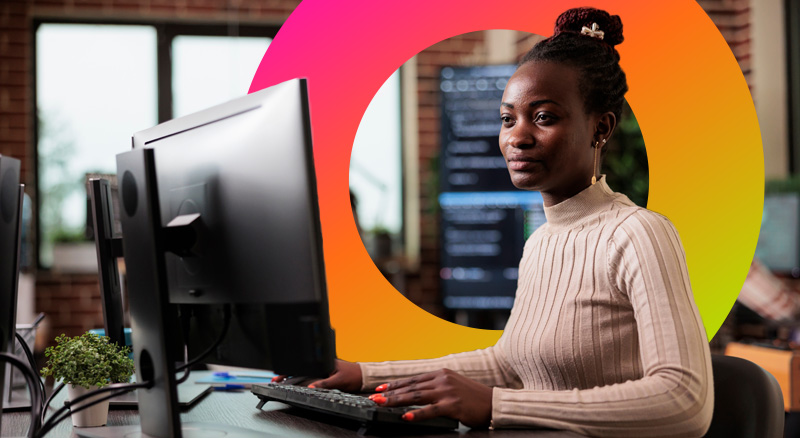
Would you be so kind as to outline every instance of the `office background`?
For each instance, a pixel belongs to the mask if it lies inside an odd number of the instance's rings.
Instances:
[[[142,68],[150,87],[140,91],[149,96],[143,108],[130,114],[136,121],[118,141],[108,141],[104,154],[112,156],[127,149],[126,137],[133,132],[217,102],[191,101],[191,97],[209,92],[207,86],[185,90],[176,75],[197,73],[211,67],[200,64],[194,71],[181,71],[181,52],[188,59],[214,58],[211,52],[192,53],[193,39],[236,36],[253,41],[254,48],[237,47],[241,54],[266,46],[299,2],[284,0],[9,0],[0,5],[0,153],[22,159],[22,175],[33,209],[32,245],[24,280],[26,295],[21,298],[20,322],[29,322],[37,311],[47,313],[47,330],[41,331],[46,340],[61,332],[72,335],[103,325],[97,275],[77,268],[53,268],[53,242],[68,243],[76,238],[69,228],[59,236],[58,226],[47,225],[48,216],[57,223],[61,210],[48,204],[46,198],[58,192],[59,186],[51,181],[59,171],[57,157],[81,154],[49,139],[48,132],[78,128],[49,114],[40,105],[46,91],[43,75],[52,72],[55,81],[67,66],[41,58],[47,41],[45,31],[63,25],[123,25],[143,31],[131,39],[153,47],[155,60],[150,68],[137,63],[130,68]],[[361,179],[365,186],[379,187],[378,199],[393,185],[398,204],[394,220],[359,209],[365,242],[389,280],[412,301],[433,314],[457,320],[462,317],[443,307],[440,278],[442,241],[437,194],[439,152],[441,148],[440,75],[442,67],[514,63],[539,37],[516,31],[491,30],[452,37],[423,51],[404,65],[391,81],[396,108],[397,175],[391,182],[372,181],[374,175],[351,168],[351,180]],[[791,120],[800,116],[797,41],[800,36],[800,23],[789,23],[789,8],[798,9],[796,0],[709,0],[698,2],[719,29],[739,63],[751,89],[761,125],[767,178],[784,178],[800,167],[800,135]],[[135,55],[135,47],[123,42],[112,48],[97,64],[122,65]],[[86,93],[99,96],[120,91],[138,92],[119,82],[116,90],[95,86]],[[668,32],[691,32],[669,23],[653,23]],[[64,178],[80,182],[88,168]],[[377,235],[388,237],[391,242],[388,252]],[[368,193],[358,199],[364,207],[370,204]],[[221,102],[227,94],[238,90],[222,90],[218,96]]]

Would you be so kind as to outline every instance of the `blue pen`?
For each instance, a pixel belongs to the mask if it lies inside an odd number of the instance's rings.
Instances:
[[[224,384],[226,385],[219,386],[215,386],[213,387],[214,391],[233,391],[242,390],[246,389],[245,386],[236,384]]]
[[[276,374],[269,372],[230,372],[221,371],[217,372],[214,372],[212,376],[216,377],[230,379],[242,378],[253,379],[270,379],[276,376]]]

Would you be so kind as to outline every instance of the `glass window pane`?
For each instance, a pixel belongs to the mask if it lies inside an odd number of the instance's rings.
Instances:
[[[40,263],[47,268],[51,265],[53,241],[57,235],[64,239],[82,234],[86,221],[86,193],[84,179],[86,173],[116,173],[115,155],[129,149],[131,134],[157,124],[156,47],[156,30],[150,26],[62,24],[41,24],[36,32],[36,102],[39,121],[37,150],[38,154],[39,195],[41,199],[40,222]]]
[[[362,119],[355,137],[349,169],[350,187],[357,199],[357,214],[362,230],[368,233],[387,231],[396,238],[401,238],[402,222],[402,151],[400,74],[398,70],[388,79],[375,95]]]
[[[252,37],[183,36],[174,37],[172,45],[172,61],[173,117],[180,117],[247,94],[249,88],[258,66],[271,40],[270,38]]]

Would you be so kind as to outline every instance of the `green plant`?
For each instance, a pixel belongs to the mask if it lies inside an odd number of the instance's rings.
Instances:
[[[52,241],[56,243],[73,243],[86,242],[90,241],[86,238],[84,231],[71,231],[63,228],[59,228],[52,231]]]
[[[391,234],[389,230],[385,226],[381,225],[376,225],[367,232],[372,235],[385,234]]]
[[[51,376],[58,380],[62,380],[75,386],[81,386],[87,389],[93,385],[103,387],[111,383],[123,383],[129,380],[134,371],[134,361],[128,357],[129,347],[120,347],[110,342],[108,337],[90,333],[84,333],[83,335],[70,338],[62,334],[56,338],[56,345],[46,348],[47,366],[40,371],[43,377]]]
[[[795,174],[783,179],[768,179],[765,183],[765,193],[769,194],[784,193],[800,193],[800,174]]]
[[[617,130],[611,138],[608,152],[603,159],[602,170],[607,176],[607,182],[613,190],[627,195],[630,200],[642,207],[646,207],[648,198],[649,186],[649,169],[645,145],[639,124],[633,112],[626,101],[621,119],[618,124]]]

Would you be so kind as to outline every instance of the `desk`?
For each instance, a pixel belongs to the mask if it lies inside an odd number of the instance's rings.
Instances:
[[[188,411],[181,413],[182,422],[209,422],[234,425],[240,427],[287,437],[344,438],[359,438],[356,426],[347,427],[346,423],[338,424],[320,421],[320,416],[298,410],[279,403],[270,402],[260,411],[255,408],[259,398],[247,392],[213,392]],[[444,432],[432,435],[419,435],[420,437],[499,438],[586,438],[581,435],[570,432],[556,431],[512,430],[471,430],[463,426],[456,432]],[[30,416],[28,412],[3,413],[2,422],[2,436],[24,436],[27,431]],[[108,417],[108,425],[132,425],[139,424],[138,410],[111,410]],[[64,420],[47,437],[78,437],[72,431],[71,420]],[[59,394],[52,406],[63,406],[64,395]]]

